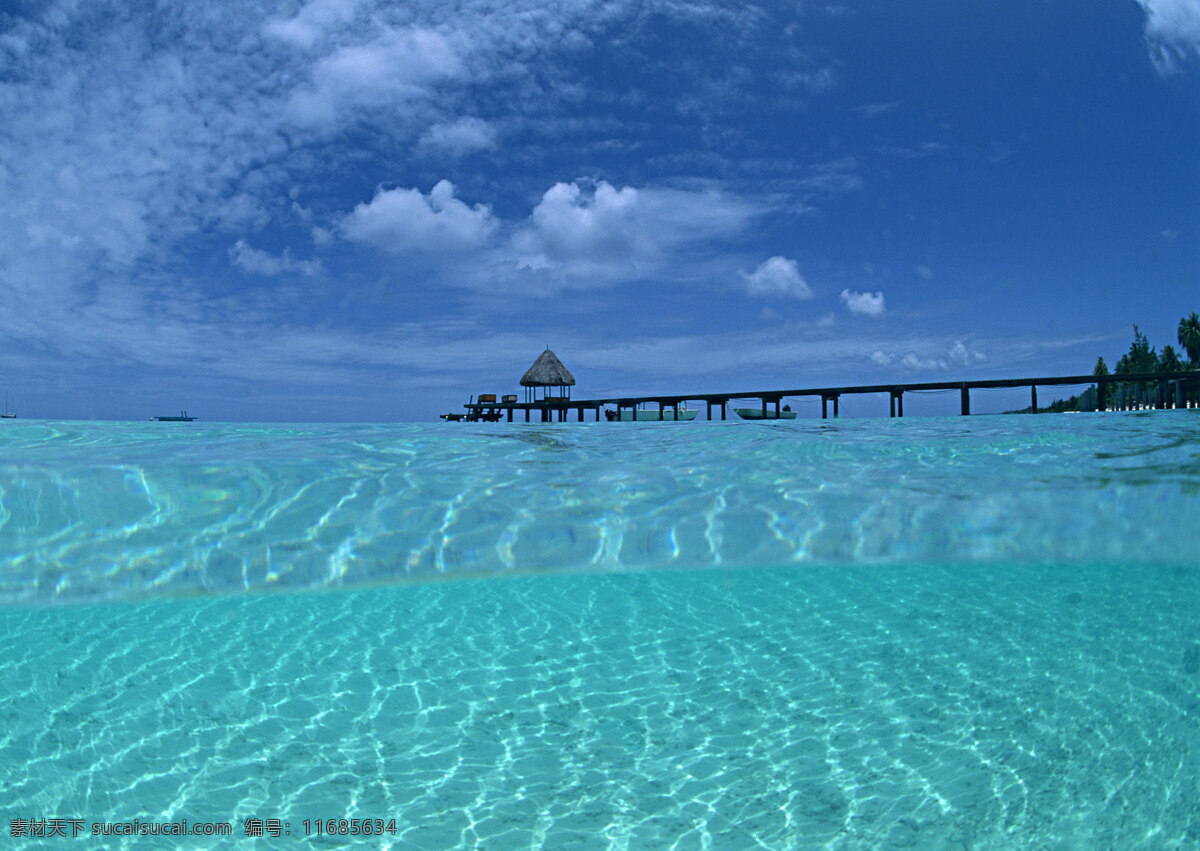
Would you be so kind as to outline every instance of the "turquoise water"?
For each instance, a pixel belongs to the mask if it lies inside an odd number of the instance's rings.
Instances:
[[[18,422],[0,431],[0,635],[0,809],[12,819],[78,818],[84,822],[230,822],[234,837],[78,837],[88,847],[232,847],[250,818],[277,819],[291,835],[257,840],[259,847],[530,848],[1191,847],[1200,842],[1200,571],[1195,532],[1200,514],[1200,418],[1186,411],[1145,414],[719,424],[287,426]],[[394,819],[395,833],[372,837],[311,836],[315,819]]]

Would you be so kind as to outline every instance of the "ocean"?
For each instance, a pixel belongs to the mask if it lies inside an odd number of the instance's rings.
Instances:
[[[318,848],[814,848],[1193,847],[1200,843],[1200,416],[1191,411],[770,422],[317,425],[9,421],[0,428],[0,803],[15,847],[213,847]]]

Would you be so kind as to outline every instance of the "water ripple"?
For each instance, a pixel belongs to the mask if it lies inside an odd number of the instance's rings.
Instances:
[[[254,426],[212,424],[181,428],[125,423],[22,424],[4,429],[5,458],[0,467],[0,602],[37,603],[161,595],[354,586],[452,575],[809,563],[1114,561],[1194,564],[1189,529],[1200,514],[1199,418],[1184,411],[1146,417],[1063,415],[754,424],[496,424],[465,429],[447,425]]]

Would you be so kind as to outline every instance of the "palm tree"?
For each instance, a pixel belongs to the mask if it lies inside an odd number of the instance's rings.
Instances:
[[[1189,316],[1180,320],[1177,331],[1178,342],[1184,348],[1193,367],[1200,366],[1200,315],[1193,311]]]
[[[1178,356],[1178,352],[1170,345],[1168,344],[1163,346],[1159,360],[1159,366],[1161,371],[1166,372],[1177,372],[1182,371],[1183,365]]]

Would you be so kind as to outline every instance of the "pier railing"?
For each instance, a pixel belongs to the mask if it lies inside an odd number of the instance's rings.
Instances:
[[[663,394],[601,398],[584,400],[556,398],[524,402],[470,402],[465,405],[467,419],[514,420],[514,412],[524,412],[524,421],[566,421],[569,411],[576,411],[579,421],[583,421],[585,412],[593,412],[598,422],[605,407],[616,406],[618,421],[623,410],[657,405],[661,419],[677,419],[679,408],[690,402],[705,403],[709,421],[718,409],[722,420],[727,419],[727,407],[732,400],[757,400],[764,417],[779,417],[783,399],[820,397],[823,418],[839,416],[839,400],[841,396],[888,393],[890,399],[889,416],[903,416],[903,397],[906,392],[959,390],[961,415],[971,414],[971,390],[1029,387],[1032,412],[1038,412],[1037,387],[1069,385],[1092,385],[1081,396],[1081,406],[1097,411],[1143,408],[1173,408],[1200,407],[1200,369],[1191,371],[1098,375],[1045,376],[1005,379],[977,379],[953,381],[814,387],[710,393]]]

